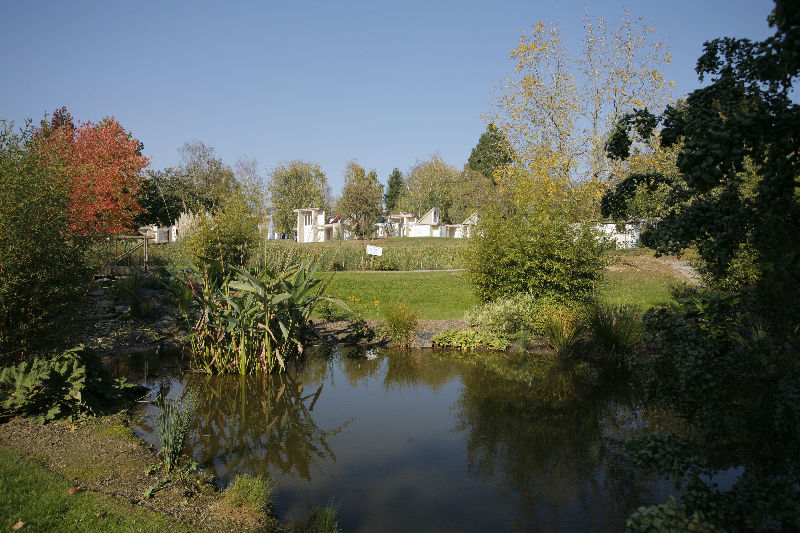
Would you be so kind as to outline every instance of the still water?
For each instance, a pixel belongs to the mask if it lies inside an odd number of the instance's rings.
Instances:
[[[671,491],[671,483],[639,475],[621,453],[621,439],[648,428],[635,395],[624,385],[603,382],[584,368],[546,362],[517,368],[507,365],[470,364],[430,351],[324,349],[311,354],[301,369],[281,375],[251,376],[184,374],[176,367],[156,367],[151,361],[132,361],[123,371],[158,394],[173,398],[192,393],[199,399],[199,412],[190,436],[193,457],[225,484],[237,473],[258,473],[270,476],[276,483],[274,494],[279,517],[290,520],[303,516],[314,506],[338,503],[339,526],[345,531],[620,531],[627,516],[638,506],[663,501]],[[147,442],[158,445],[154,429],[159,410],[153,404],[144,404],[140,425],[133,428]]]

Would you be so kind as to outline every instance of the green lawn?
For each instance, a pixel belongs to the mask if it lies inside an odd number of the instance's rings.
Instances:
[[[419,310],[419,318],[425,320],[462,319],[465,310],[476,303],[465,272],[336,272],[327,293],[340,298],[368,319],[380,319],[379,313],[373,301],[388,302],[403,300]],[[670,289],[684,281],[678,274],[662,262],[653,258],[652,253],[646,250],[612,252],[612,266],[606,271],[604,280],[598,290],[600,299],[615,305],[628,305],[643,311],[651,307],[665,305],[673,300]]]
[[[177,533],[198,530],[183,525],[174,518],[135,506],[127,502],[89,491],[79,491],[71,494],[67,491],[73,486],[64,478],[0,445],[0,470],[2,477],[0,484],[0,531],[11,531],[12,526],[18,522],[24,523],[19,532],[142,532],[148,533],[163,532]]]
[[[392,303],[401,300],[418,309],[420,319],[463,319],[464,311],[475,303],[470,286],[463,272],[336,272],[327,292],[333,296],[339,297],[355,310],[359,311],[367,319],[380,319],[375,301]]]

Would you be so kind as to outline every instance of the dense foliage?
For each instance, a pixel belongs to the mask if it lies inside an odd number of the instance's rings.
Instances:
[[[482,213],[478,228],[465,249],[464,262],[478,299],[486,301],[519,293],[528,293],[536,297],[550,297],[561,300],[587,300],[591,298],[596,284],[601,277],[604,263],[602,247],[590,226],[569,223],[563,215],[542,205],[537,208],[520,208],[504,212],[495,210]]]
[[[685,486],[683,493],[688,515],[697,511],[723,530],[800,530],[800,432],[800,329],[800,257],[795,244],[800,227],[800,207],[797,127],[800,109],[792,100],[793,83],[800,68],[800,10],[796,1],[778,1],[769,21],[777,33],[762,42],[728,38],[707,42],[696,71],[711,83],[691,93],[683,104],[668,107],[659,118],[640,110],[621,121],[607,146],[614,156],[626,156],[632,145],[631,130],[648,139],[661,122],[660,139],[665,146],[681,146],[677,162],[683,182],[675,189],[673,209],[651,234],[659,252],[679,252],[692,245],[698,249],[711,290],[685,297],[679,307],[651,312],[646,317],[648,349],[638,366],[647,378],[649,401],[674,409],[692,429],[656,434],[632,443],[636,456],[646,467],[670,475]],[[626,179],[604,202],[607,211],[623,208],[640,182],[665,183],[664,175],[640,174]],[[729,490],[722,490],[712,482],[722,473],[735,479]]]
[[[196,224],[183,236],[180,245],[194,261],[216,261],[221,267],[232,266],[242,266],[246,264],[258,239],[258,212],[248,204],[245,196],[239,193],[232,193],[220,199],[220,204],[214,214],[204,212],[196,216]]]
[[[345,215],[348,226],[355,237],[361,239],[372,237],[375,231],[374,224],[383,211],[382,199],[383,195],[383,188],[378,182],[376,170],[367,171],[355,161],[350,161],[344,173],[345,182],[341,197],[337,203],[336,209],[339,214]]]
[[[42,423],[60,418],[70,418],[87,414],[96,414],[109,406],[109,403],[118,399],[122,390],[126,387],[125,382],[111,379],[96,354],[89,349],[81,345],[55,356],[47,358],[39,358],[3,368],[0,372],[0,416],[20,415],[36,417]]]
[[[269,372],[285,370],[287,362],[300,357],[308,334],[308,320],[317,302],[334,300],[322,294],[328,281],[305,264],[293,265],[284,260],[278,263],[264,264],[253,269],[236,269],[205,266],[202,272],[194,270],[172,287],[178,294],[182,311],[189,325],[193,365],[199,370],[211,373],[235,373],[246,374],[261,371]]]
[[[15,133],[11,124],[0,120],[0,303],[0,360],[25,353],[60,334],[63,328],[63,315],[74,301],[87,275],[85,240],[74,238],[69,229],[71,222],[70,208],[72,195],[69,182],[61,178],[60,167],[42,156],[40,151],[35,148],[32,129],[27,128]]]
[[[297,209],[314,207],[319,208],[328,208],[328,185],[326,175],[318,164],[296,160],[286,163],[282,163],[275,168],[270,175],[268,189],[270,197],[274,227],[276,232],[292,235],[296,227],[296,216],[292,209]]]

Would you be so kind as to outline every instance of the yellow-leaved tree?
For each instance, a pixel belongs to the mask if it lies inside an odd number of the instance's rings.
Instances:
[[[509,53],[516,64],[514,73],[502,82],[497,104],[485,118],[501,128],[513,146],[516,159],[524,171],[504,174],[505,186],[518,203],[529,204],[547,190],[569,196],[569,208],[579,219],[597,216],[598,201],[606,185],[624,173],[620,163],[609,160],[605,154],[604,145],[617,119],[636,108],[660,108],[670,101],[669,89],[675,85],[666,81],[660,69],[671,61],[668,46],[657,38],[655,28],[624,10],[619,25],[611,28],[603,18],[584,17],[585,33],[580,51],[571,53],[557,24],[538,23],[521,36],[518,46]],[[640,149],[655,153],[655,148],[645,146]]]

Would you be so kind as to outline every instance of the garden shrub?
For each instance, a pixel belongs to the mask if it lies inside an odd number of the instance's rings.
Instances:
[[[481,347],[485,347],[494,350],[506,350],[511,343],[506,337],[487,331],[483,331],[471,329],[467,330],[460,330],[454,329],[440,333],[433,337],[432,342],[437,346],[457,348],[461,350],[473,350]]]
[[[418,322],[418,311],[403,301],[400,301],[394,304],[384,303],[381,308],[380,311],[386,325],[387,332],[394,343],[404,346],[409,344],[410,339],[412,332],[416,329]]]
[[[4,368],[0,372],[0,415],[9,416],[17,415],[37,417],[40,423],[64,417],[69,418],[97,413],[119,398],[122,390],[128,387],[124,379],[111,379],[96,354],[88,348],[80,345],[48,359],[43,357]]]
[[[241,266],[246,264],[258,239],[257,214],[248,204],[244,195],[232,193],[224,198],[219,209],[214,214],[206,213],[197,216],[192,228],[183,240],[182,247],[195,262],[205,259],[215,261],[224,267]]]
[[[477,298],[484,302],[519,293],[528,293],[537,298],[545,296],[564,301],[584,301],[592,298],[595,286],[602,276],[604,264],[603,246],[596,238],[594,230],[587,224],[571,224],[557,209],[543,206],[520,208],[506,212],[488,211],[482,214],[476,230],[465,248],[463,259]]]
[[[0,363],[5,359],[10,360],[46,344],[62,331],[63,316],[73,304],[88,280],[85,239],[74,237],[68,232],[70,192],[64,180],[59,178],[59,167],[35,148],[30,128],[14,134],[11,124],[0,120],[0,303]]]
[[[514,336],[522,331],[531,332],[538,335],[546,335],[549,327],[548,322],[548,316],[564,307],[573,309],[577,309],[582,305],[572,302],[564,302],[549,296],[537,297],[528,293],[521,293],[505,297],[501,297],[491,302],[476,305],[466,311],[465,318],[471,326],[487,330],[499,335]]]

